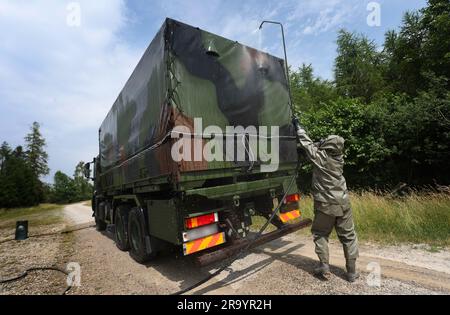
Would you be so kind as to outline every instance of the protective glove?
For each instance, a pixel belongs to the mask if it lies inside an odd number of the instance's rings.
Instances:
[[[300,125],[299,128],[297,130],[297,134],[299,137],[305,135],[306,133],[306,132]]]
[[[292,122],[295,127],[296,131],[298,136],[302,136],[302,135],[306,134],[306,132],[302,126],[301,126],[299,121],[296,117],[292,119]]]

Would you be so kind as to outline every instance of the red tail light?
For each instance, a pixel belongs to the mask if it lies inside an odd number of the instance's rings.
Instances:
[[[191,218],[188,218],[185,220],[186,228],[191,229],[211,224],[217,222],[218,222],[218,213],[211,213],[213,214],[209,214]]]
[[[298,202],[300,199],[300,195],[298,194],[291,194],[293,195],[289,195],[285,198],[285,202],[286,204],[289,203]]]

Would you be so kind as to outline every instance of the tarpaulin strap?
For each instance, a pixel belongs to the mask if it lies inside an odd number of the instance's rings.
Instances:
[[[181,83],[176,76],[173,70],[173,66],[175,61],[175,58],[170,51],[170,49],[168,45],[166,49],[167,53],[167,75],[166,75],[168,83],[167,99],[172,101],[175,105],[179,113],[183,113],[183,110],[178,102],[174,96],[180,97],[177,92],[176,90]],[[173,82],[175,82],[175,86],[171,86]]]

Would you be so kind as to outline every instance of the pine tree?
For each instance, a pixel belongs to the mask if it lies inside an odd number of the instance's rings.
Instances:
[[[337,41],[338,48],[337,50],[338,54],[335,60],[335,81],[339,94],[345,97],[360,98],[366,102],[370,102],[376,92],[380,90],[384,84],[382,79],[381,64],[382,59],[381,55],[378,51],[374,41],[370,40],[365,35],[360,35],[342,30],[340,30]]]
[[[6,160],[10,155],[11,153],[11,149],[8,143],[7,142],[3,142],[0,148],[0,175],[2,171],[4,164]]]
[[[18,146],[15,150],[11,152],[6,143],[1,148],[2,166],[0,177],[0,207],[11,208],[15,207],[32,206],[39,203],[40,195],[40,183],[36,178],[32,169],[21,146]],[[4,153],[8,151],[8,155]]]
[[[34,122],[31,128],[31,132],[25,137],[26,145],[27,149],[26,154],[32,168],[37,178],[41,176],[49,174],[48,161],[48,154],[44,149],[46,145],[46,142],[40,132],[40,126],[38,122]]]
[[[7,161],[10,157],[11,153],[11,149],[8,143],[7,142],[3,142],[0,149],[0,208],[6,207],[8,199],[8,196],[11,190],[10,185],[7,181],[6,175],[6,171]]]

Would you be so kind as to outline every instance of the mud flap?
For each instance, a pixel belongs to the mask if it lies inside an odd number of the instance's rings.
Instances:
[[[149,256],[150,255],[152,254],[154,249],[152,247],[150,237],[151,236],[147,235],[145,237],[146,252]]]

